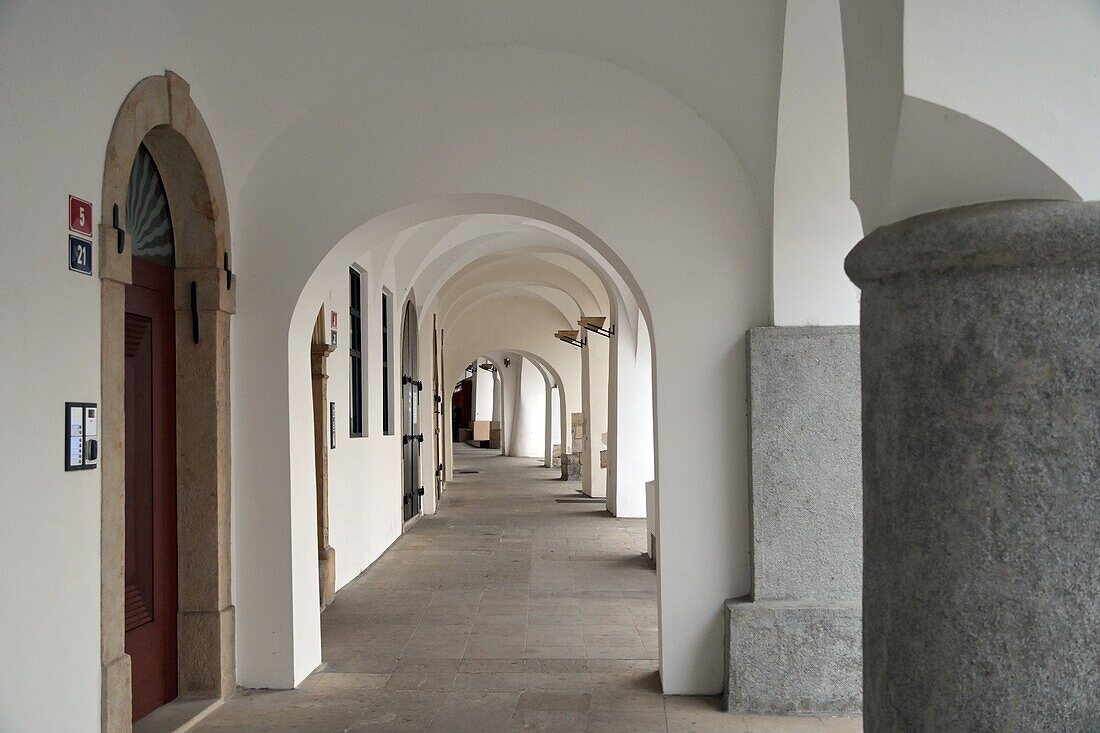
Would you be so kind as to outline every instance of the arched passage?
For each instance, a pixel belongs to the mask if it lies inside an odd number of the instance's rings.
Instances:
[[[748,538],[744,398],[743,331],[767,317],[768,282],[755,274],[767,261],[767,242],[744,168],[720,135],[693,111],[650,82],[603,62],[531,49],[443,49],[417,58],[415,65],[368,69],[360,83],[371,84],[380,72],[390,79],[376,89],[395,96],[360,106],[357,90],[324,99],[273,139],[251,170],[240,194],[241,229],[255,246],[237,256],[268,287],[250,290],[235,324],[235,337],[251,342],[235,367],[262,377],[243,385],[233,413],[261,431],[241,449],[238,510],[289,525],[289,533],[243,532],[235,556],[240,567],[270,568],[270,557],[286,558],[285,566],[264,584],[238,584],[238,612],[257,619],[240,624],[241,675],[248,685],[288,686],[305,677],[321,657],[312,582],[297,559],[314,511],[294,487],[309,476],[297,463],[310,453],[307,442],[292,434],[305,365],[269,358],[284,351],[289,337],[307,330],[315,308],[347,263],[371,251],[367,268],[402,289],[417,265],[389,255],[402,231],[448,217],[486,214],[522,217],[553,236],[571,238],[569,246],[608,278],[619,278],[645,316],[653,337],[656,464],[660,496],[675,496],[658,518],[661,536],[662,676],[668,692],[718,692],[722,686],[722,603],[748,591]],[[571,94],[581,115],[560,120],[552,137],[545,136],[545,119],[557,118],[551,98]],[[518,74],[545,91],[533,99],[510,82]],[[461,162],[444,142],[458,136],[467,142]],[[707,338],[700,340],[685,324],[706,317]],[[635,120],[629,145],[622,144],[620,119]],[[696,400],[698,385],[707,385],[715,399]],[[524,115],[486,114],[487,110],[524,109]],[[674,258],[654,258],[654,250],[681,253]],[[599,181],[596,193],[576,181]],[[289,386],[289,401],[271,400]],[[703,455],[724,455],[725,461],[700,460]],[[502,146],[523,156],[499,155]],[[334,189],[333,174],[346,185]],[[700,551],[712,561],[698,564]],[[462,100],[449,91],[463,88]]]
[[[545,221],[535,232],[545,241],[572,248],[574,254],[561,261],[535,258],[515,261],[505,251],[495,267],[488,268],[489,276],[482,277],[482,285],[476,285],[478,273],[485,274],[482,268],[464,269],[460,267],[436,268],[437,277],[466,277],[468,287],[456,288],[454,296],[448,296],[447,283],[442,288],[429,279],[416,285],[437,294],[435,301],[419,311],[419,334],[403,333],[401,348],[419,342],[419,356],[422,365],[438,351],[441,355],[437,368],[442,376],[440,384],[454,383],[446,374],[457,353],[467,352],[468,359],[502,345],[507,349],[541,355],[552,367],[545,372],[559,375],[554,384],[559,396],[555,404],[549,389],[544,394],[558,409],[553,421],[564,435],[570,422],[569,413],[581,414],[581,406],[570,404],[580,398],[581,353],[574,347],[566,345],[554,338],[554,331],[577,324],[575,319],[585,313],[579,309],[569,316],[564,315],[579,302],[585,302],[587,311],[608,312],[606,287],[625,288],[625,281],[578,236]],[[394,242],[411,246],[423,233],[425,225],[415,225],[379,238],[359,238],[361,254],[353,255],[351,261],[359,267],[379,274],[371,289],[377,289],[383,282],[394,291],[409,290],[408,286],[394,277],[404,250],[392,248]],[[443,478],[452,464],[449,454],[450,436],[449,408],[443,394],[434,394],[419,401],[419,425],[428,425],[440,419],[440,453],[447,457],[434,465],[422,462],[420,481],[415,490],[435,484],[435,473]],[[469,345],[462,336],[462,323],[477,321],[479,316],[496,311],[506,320],[517,315],[525,303],[544,310],[546,319],[539,327],[525,329],[523,319],[516,321],[517,331],[510,336],[507,329],[497,330],[499,324],[495,319],[485,333],[498,340],[479,351],[469,352]],[[341,278],[346,276],[348,260],[336,259],[329,272],[338,274],[326,284],[321,280],[315,292],[323,299],[332,297]],[[452,249],[437,256],[442,257],[461,256],[466,241],[456,237]],[[434,513],[436,496],[426,491],[423,500],[425,513]],[[528,267],[527,278],[518,282],[510,277],[514,267]],[[580,267],[585,279],[579,279],[561,266],[566,262],[574,262],[573,267]],[[308,286],[300,299],[296,314],[308,306]],[[371,491],[387,492],[384,482],[372,482]],[[442,403],[444,415],[433,415],[433,404]],[[491,220],[515,215],[499,214],[478,215]],[[604,262],[601,276],[590,270],[600,261]],[[530,265],[537,264],[546,271],[542,275],[530,270]],[[552,462],[551,445],[543,455],[544,462]],[[561,378],[563,368],[574,375],[571,380]],[[418,382],[429,384],[422,369]],[[634,293],[625,296],[633,303],[638,302]],[[416,236],[408,237],[401,232],[415,231]],[[425,440],[429,440],[432,431],[423,431]],[[503,450],[508,450],[506,428]],[[559,300],[553,293],[562,294],[566,300]],[[547,349],[558,355],[549,359]],[[507,416],[501,422],[509,423],[513,416]],[[299,363],[292,353],[290,363]],[[434,327],[442,313],[438,330]],[[336,250],[329,257],[340,257]],[[474,293],[474,298],[465,297],[466,293]],[[538,257],[550,257],[552,251]],[[320,267],[315,276],[320,280]],[[329,267],[327,258],[322,267]],[[601,389],[608,390],[605,382]]]
[[[525,361],[524,369],[528,364],[536,370],[544,389],[542,410],[544,419],[542,440],[544,444],[539,448],[544,467],[549,468],[553,467],[553,451],[555,442],[563,439],[560,429],[567,419],[566,385],[558,370],[544,357],[534,352],[502,346],[498,343],[482,351],[468,345],[445,365],[443,383],[451,385],[452,390],[463,382],[466,366],[458,366],[468,354],[478,351],[479,356],[483,353],[492,360],[499,372],[505,358]],[[453,443],[461,442],[453,427],[456,422],[451,412],[453,402],[448,397],[444,401],[446,412],[445,429],[442,440],[447,457],[446,467],[448,480],[454,477],[450,471],[453,465]],[[512,364],[504,365],[504,370],[512,369]],[[553,437],[555,428],[559,431],[558,438]],[[507,417],[504,428],[509,429]]]

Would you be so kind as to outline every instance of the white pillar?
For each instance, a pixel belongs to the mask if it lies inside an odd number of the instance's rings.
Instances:
[[[474,401],[473,421],[493,420],[494,402],[494,382],[492,373],[479,367],[478,362],[475,362],[474,377]]]
[[[555,443],[554,429],[556,404],[555,403],[556,388],[552,383],[549,376],[544,374],[545,386],[544,433],[545,438],[544,453],[544,465],[547,469],[552,467],[553,453],[553,447]]]
[[[646,482],[653,479],[652,364],[648,330],[640,314],[635,312],[636,326],[620,316],[615,324],[616,332],[611,341],[609,365],[609,405],[607,501],[608,510],[617,517],[646,517]]]
[[[453,442],[455,438],[452,428],[453,412],[453,397],[452,390],[445,390],[444,399],[443,449],[444,457],[444,465],[445,469],[443,478],[444,482],[453,481],[454,477],[453,471],[454,465]]]
[[[538,457],[545,455],[546,411],[546,382],[534,364],[528,359],[516,356],[508,370],[512,383],[512,417],[509,433],[510,438],[508,452],[509,456]]]
[[[491,372],[493,379],[493,396],[492,423],[490,429],[490,436],[492,433],[492,429],[495,428],[499,430],[501,455],[506,455],[507,443],[504,423],[505,405],[505,394],[502,377],[499,372]]]
[[[587,495],[595,497],[606,497],[606,470],[601,465],[601,452],[605,446],[601,437],[607,432],[608,360],[608,339],[596,334],[588,334],[588,344],[581,349],[582,373],[582,404],[585,432],[582,454],[582,490]]]

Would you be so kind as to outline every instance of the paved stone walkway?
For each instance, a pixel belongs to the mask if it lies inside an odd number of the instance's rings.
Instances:
[[[656,575],[645,559],[645,521],[613,519],[598,505],[557,501],[578,498],[577,484],[553,480],[556,474],[532,459],[503,458],[491,451],[455,446],[456,465],[465,470],[449,486],[437,515],[422,518],[366,571],[342,590],[321,618],[325,665],[294,691],[241,691],[194,729],[202,732],[339,733],[346,731],[438,731],[442,733],[488,733],[523,730],[622,733],[737,732],[848,732],[861,730],[860,719],[776,718],[730,715],[719,711],[717,697],[662,697],[657,672]]]

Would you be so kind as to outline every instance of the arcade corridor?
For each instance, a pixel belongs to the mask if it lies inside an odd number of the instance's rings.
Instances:
[[[325,665],[294,691],[240,691],[194,730],[248,732],[437,731],[451,733],[523,730],[632,732],[669,731],[860,731],[859,719],[779,718],[731,715],[718,711],[718,697],[661,697],[657,677],[656,577],[645,558],[645,520],[613,520],[599,504],[580,502],[575,483],[552,480],[558,471],[536,466],[534,459],[512,458],[458,444],[454,452],[459,467],[436,516],[424,516],[360,577],[340,591],[321,619]]]

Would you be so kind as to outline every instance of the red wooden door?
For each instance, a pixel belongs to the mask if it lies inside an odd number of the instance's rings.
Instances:
[[[131,656],[134,721],[177,697],[177,642],[176,638],[177,594],[175,375],[173,285],[173,269],[134,257],[133,262],[133,283],[126,290],[125,378],[126,468],[125,585],[125,650]]]

